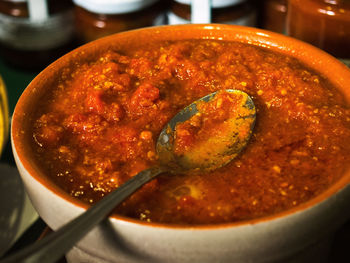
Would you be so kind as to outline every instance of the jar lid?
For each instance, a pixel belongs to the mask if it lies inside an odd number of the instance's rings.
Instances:
[[[46,0],[2,0],[6,2],[17,3],[26,3],[30,20],[33,21],[43,21],[47,20],[49,15],[48,6],[48,1]]]
[[[243,2],[245,2],[248,0],[211,0],[211,6],[214,8],[223,8],[228,6],[235,5],[239,4]],[[191,0],[173,0],[176,2],[187,5],[191,5]]]
[[[90,12],[102,14],[120,14],[138,11],[158,1],[159,0],[73,0],[74,3]]]

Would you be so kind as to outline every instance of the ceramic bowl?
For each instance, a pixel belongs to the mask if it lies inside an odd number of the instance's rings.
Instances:
[[[229,224],[184,227],[145,223],[135,220],[113,216],[97,227],[78,243],[68,255],[69,262],[258,262],[320,262],[324,259],[328,241],[333,233],[350,218],[350,211],[348,207],[350,200],[350,170],[347,170],[342,178],[321,194],[307,202],[287,211],[262,218]],[[327,78],[350,100],[350,71],[334,58],[320,50],[297,40],[281,35],[258,29],[236,26],[210,24],[212,25],[188,25],[155,27],[121,33],[92,42],[77,49],[64,56],[49,66],[32,81],[19,100],[12,119],[12,142],[15,159],[27,191],[35,208],[46,223],[54,230],[86,210],[86,205],[74,199],[55,185],[40,169],[33,158],[30,145],[29,119],[37,102],[58,77],[63,69],[73,63],[91,58],[112,47],[116,48],[136,45],[151,40],[213,39],[243,42],[268,48],[296,58],[309,67],[318,71]]]

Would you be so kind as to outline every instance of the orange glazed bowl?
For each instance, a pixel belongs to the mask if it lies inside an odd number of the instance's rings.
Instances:
[[[77,244],[67,255],[68,262],[234,262],[323,262],[327,258],[326,254],[332,234],[344,224],[350,217],[348,206],[350,199],[350,169],[345,163],[336,169],[342,173],[324,189],[304,202],[294,202],[291,207],[260,216],[228,222],[194,224],[146,222],[126,216],[112,215],[102,224],[95,228]],[[156,41],[211,40],[237,42],[278,53],[296,59],[312,71],[322,76],[342,94],[348,111],[350,99],[350,70],[334,58],[322,51],[303,42],[278,34],[258,29],[238,26],[209,24],[210,25],[188,25],[153,27],[121,33],[91,42],[67,54],[50,65],[33,80],[23,93],[18,102],[13,115],[11,135],[13,151],[16,162],[27,191],[36,210],[49,227],[55,230],[85,211],[90,205],[73,197],[56,184],[42,166],[33,146],[34,141],[40,144],[43,138],[33,135],[33,120],[39,104],[48,99],[47,95],[63,76],[70,76],[72,67],[85,62],[95,60],[107,50],[126,50],[146,46]],[[264,114],[279,107],[278,100],[270,101],[264,106],[260,104],[257,96],[253,94],[257,109],[257,132]],[[293,192],[294,186],[277,181],[283,170],[278,166],[273,166],[270,174],[277,174],[276,178],[278,194],[283,201],[289,190]],[[258,86],[256,78],[250,82],[240,81],[242,90],[248,85]],[[262,200],[247,201],[254,193],[241,202],[250,206]],[[283,80],[274,75],[275,81],[270,83],[272,89]],[[318,96],[319,91],[299,95],[307,100],[310,95]],[[287,98],[293,98],[293,94],[287,94],[283,89],[277,91]],[[257,169],[266,159],[262,159],[250,168]],[[269,195],[269,190],[259,185],[259,189]],[[285,128],[280,126],[270,132],[275,133]],[[252,182],[259,182],[259,176],[252,176]],[[242,157],[252,150],[248,146]],[[91,110],[95,107],[97,102],[92,100]],[[258,91],[259,96],[264,96],[263,91]],[[304,116],[301,111],[297,118]],[[317,173],[311,173],[317,179]],[[336,126],[331,131],[338,131]],[[239,48],[235,54],[239,56]],[[328,109],[320,107],[320,111]],[[299,156],[303,155],[299,152],[295,152]],[[241,211],[246,208],[242,204]],[[260,87],[265,82],[259,82]],[[258,141],[253,138],[253,144]],[[311,190],[305,187],[305,192]],[[44,139],[50,140],[47,135]],[[318,157],[313,157],[316,162]],[[266,79],[272,76],[266,75]],[[78,156],[84,153],[78,152]]]

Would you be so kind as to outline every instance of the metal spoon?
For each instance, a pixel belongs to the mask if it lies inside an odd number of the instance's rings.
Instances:
[[[181,155],[174,154],[174,140],[177,125],[190,119],[199,112],[197,106],[201,104],[213,101],[217,92],[208,95],[194,102],[175,115],[160,133],[156,146],[159,157],[159,166],[145,170],[137,174],[124,184],[112,192],[85,212],[56,231],[35,243],[12,255],[0,261],[0,263],[37,263],[41,262],[50,263],[55,262],[63,256],[76,243],[95,226],[108,216],[116,206],[142,186],[163,172],[170,172],[174,171],[178,172],[202,170],[212,170],[223,166],[236,157],[239,152],[244,148],[249,140],[255,121],[256,116],[254,103],[250,97],[244,92],[237,90],[226,90],[220,92],[227,92],[239,95],[241,100],[238,106],[240,114],[226,120],[223,127],[232,129],[228,134],[224,134],[218,138],[209,138],[204,142],[204,146],[192,149],[189,154]],[[240,131],[244,125],[248,129],[242,129],[248,131],[242,135]],[[214,145],[214,148],[208,147],[208,143]],[[203,152],[207,147],[209,152]],[[201,158],[203,153],[206,158]]]

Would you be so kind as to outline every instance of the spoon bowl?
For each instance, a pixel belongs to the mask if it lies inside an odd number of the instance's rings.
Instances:
[[[256,113],[254,103],[247,93],[239,90],[229,90],[219,91],[209,94],[190,104],[173,117],[160,133],[157,143],[157,151],[160,159],[160,163],[164,166],[170,166],[172,171],[191,171],[195,170],[206,171],[214,170],[225,165],[235,158],[246,145],[250,138],[255,123]],[[184,153],[176,153],[175,146],[178,138],[179,123],[194,122],[196,123],[186,128],[190,129],[195,126],[197,132],[201,134],[203,138],[195,138],[197,141],[193,147],[187,147]],[[220,111],[225,110],[222,103],[223,99],[230,100],[230,112],[219,121],[211,122],[213,116]],[[208,110],[208,103],[212,106]],[[184,131],[188,134],[188,129]],[[199,125],[204,127],[197,127]]]

